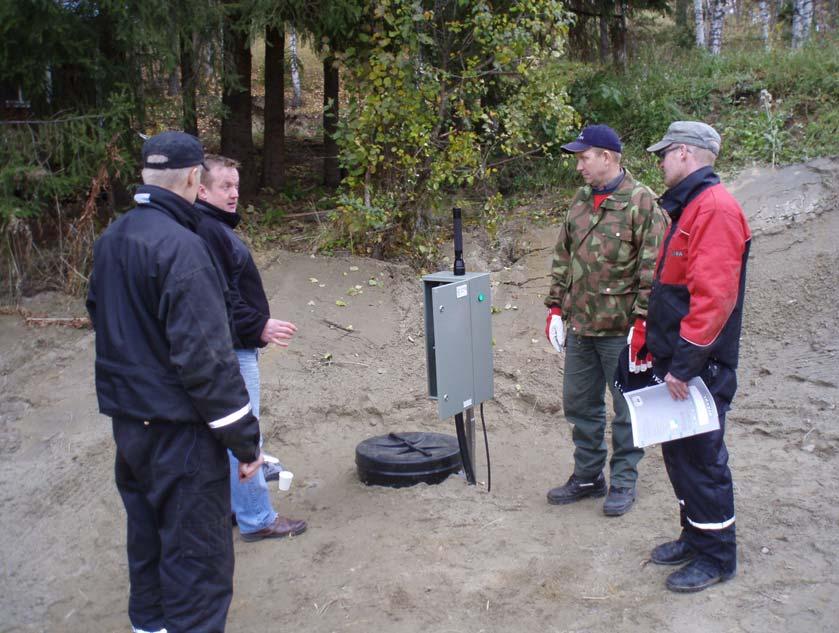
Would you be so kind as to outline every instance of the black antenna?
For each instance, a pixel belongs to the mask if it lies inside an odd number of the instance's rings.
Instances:
[[[462,214],[460,208],[454,206],[453,210],[454,232],[454,242],[455,258],[453,272],[454,275],[459,276],[465,275],[465,264],[462,256],[463,250],[462,227]]]

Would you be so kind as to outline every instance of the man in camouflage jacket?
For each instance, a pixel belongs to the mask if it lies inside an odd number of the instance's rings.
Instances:
[[[666,215],[657,207],[655,194],[620,166],[622,146],[617,134],[606,125],[586,126],[577,139],[561,148],[576,155],[577,169],[588,184],[577,191],[559,233],[552,268],[552,284],[544,303],[549,307],[546,336],[559,353],[567,342],[563,388],[564,415],[573,426],[575,469],[566,484],[548,491],[550,504],[567,504],[586,497],[602,497],[607,493],[603,469],[607,458],[605,388],[609,384],[615,416],[612,423],[612,457],[610,461],[610,486],[603,508],[606,515],[619,516],[630,510],[636,495],[637,465],[644,452],[633,445],[629,411],[623,398],[612,381],[630,327],[643,332],[657,254],[667,225]],[[649,365],[639,364],[644,371]]]

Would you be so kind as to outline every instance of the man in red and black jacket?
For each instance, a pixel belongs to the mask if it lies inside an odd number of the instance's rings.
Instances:
[[[699,375],[713,394],[720,420],[720,430],[664,443],[661,447],[668,474],[680,504],[682,532],[677,540],[659,545],[651,553],[652,562],[665,565],[690,563],[667,577],[667,588],[679,592],[699,591],[715,583],[729,579],[736,574],[736,550],[733,487],[724,438],[725,417],[735,393],[746,270],[751,234],[741,207],[722,184],[712,168],[720,149],[720,135],[711,127],[701,122],[679,121],[671,124],[663,139],[647,149],[658,156],[667,189],[659,202],[673,220],[657,260],[647,319],[646,345],[653,358],[653,372],[666,383],[672,398],[682,400],[689,396],[687,381]]]

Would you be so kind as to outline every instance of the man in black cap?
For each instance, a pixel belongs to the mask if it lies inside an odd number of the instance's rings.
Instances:
[[[558,353],[567,345],[563,386],[563,405],[566,418],[573,426],[574,472],[564,485],[551,489],[547,495],[550,504],[568,504],[587,497],[602,497],[608,492],[603,472],[608,454],[605,438],[606,423],[605,390],[609,384],[615,416],[612,423],[612,457],[610,461],[610,486],[603,510],[607,516],[621,516],[630,509],[636,498],[637,465],[644,451],[634,446],[628,408],[612,379],[629,330],[643,331],[656,254],[666,227],[666,218],[656,204],[653,192],[620,166],[622,145],[617,133],[606,125],[594,125],[584,128],[576,140],[561,147],[576,157],[577,169],[587,184],[577,191],[562,224],[553,259],[551,288],[545,302],[548,308],[546,336]],[[638,371],[649,368],[644,358],[634,358]]]
[[[747,261],[751,237],[749,226],[741,208],[712,169],[722,144],[719,134],[704,122],[678,121],[671,124],[662,140],[646,149],[658,156],[667,190],[659,201],[673,221],[659,256],[649,305],[646,345],[653,357],[653,375],[666,383],[672,398],[682,400],[689,397],[688,381],[697,376],[703,380],[713,396],[719,416],[719,430],[661,444],[667,471],[679,503],[682,532],[678,539],[653,548],[651,561],[663,565],[689,564],[669,575],[665,585],[675,592],[694,592],[733,577],[736,572],[736,549],[733,486],[724,439],[725,417],[735,393]]]
[[[222,279],[203,240],[193,232],[200,216],[194,207],[204,155],[200,141],[182,132],[165,132],[147,140],[142,151],[144,185],[134,195],[138,206],[113,223],[96,242],[87,305],[96,335],[96,387],[100,412],[111,417],[116,448],[115,479],[127,513],[127,547],[130,583],[129,616],[135,633],[222,633],[232,595],[233,559],[230,494],[227,448],[240,461],[239,476],[246,480],[260,469],[259,430],[232,346]]]

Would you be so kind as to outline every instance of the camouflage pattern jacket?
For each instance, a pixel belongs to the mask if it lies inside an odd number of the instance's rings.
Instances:
[[[591,185],[582,187],[576,192],[560,230],[553,261],[551,288],[544,302],[548,307],[557,306],[561,308],[569,333],[586,336],[610,336],[625,335],[636,316],[646,317],[656,258],[668,224],[667,218],[656,202],[656,198],[651,189],[636,181],[628,169],[620,186],[595,210]]]

